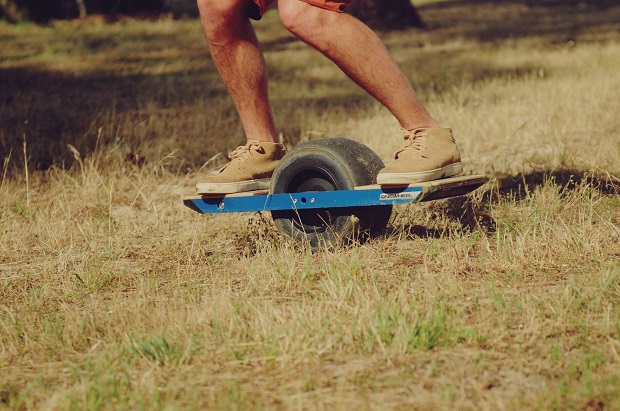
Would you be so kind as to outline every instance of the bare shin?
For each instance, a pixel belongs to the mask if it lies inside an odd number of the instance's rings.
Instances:
[[[267,67],[254,30],[244,9],[248,2],[243,0],[227,2],[220,0],[198,0],[202,24],[213,60],[226,87],[237,109],[248,140],[269,141],[276,141],[277,137],[271,107],[269,101]]]

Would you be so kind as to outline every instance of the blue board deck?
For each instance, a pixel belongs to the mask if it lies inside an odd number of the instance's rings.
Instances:
[[[395,186],[385,186],[373,185],[360,187],[350,190],[273,194],[262,191],[224,195],[220,194],[187,197],[183,199],[185,205],[198,213],[206,214],[290,210],[323,209],[346,207],[375,206],[405,204],[423,201],[427,201],[462,195],[472,191],[484,184],[487,180],[484,176],[475,175],[448,178],[423,183]]]

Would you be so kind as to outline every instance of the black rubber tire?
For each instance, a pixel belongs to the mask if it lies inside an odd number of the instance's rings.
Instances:
[[[375,184],[378,171],[384,167],[382,160],[368,147],[356,141],[344,138],[330,138],[305,142],[297,146],[284,156],[276,168],[272,177],[270,192],[274,194],[319,191],[350,190],[357,186]],[[364,239],[382,232],[385,228],[391,216],[392,206],[370,206],[368,207],[352,207],[306,210],[272,211],[272,217],[279,230],[296,239],[308,241],[312,247],[316,247]]]

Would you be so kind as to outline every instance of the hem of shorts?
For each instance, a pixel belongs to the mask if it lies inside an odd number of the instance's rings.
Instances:
[[[323,9],[341,13],[344,13],[348,5],[341,8],[337,6],[329,6],[323,3],[320,3],[307,0],[300,0],[313,6]],[[257,14],[253,13],[250,14],[250,18],[256,20],[260,20],[269,9],[271,6],[265,9],[262,8],[255,3],[254,3],[258,12]]]
[[[335,6],[329,6],[324,3],[312,2],[314,1],[308,0],[300,0],[302,1],[313,6],[327,10],[343,13],[346,10],[347,6],[339,6],[341,7]],[[339,8],[342,7],[344,8]]]

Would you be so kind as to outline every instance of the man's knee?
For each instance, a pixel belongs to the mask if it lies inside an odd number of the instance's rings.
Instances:
[[[278,7],[280,19],[283,25],[293,34],[303,39],[308,39],[312,37],[316,34],[319,34],[322,27],[322,22],[317,12],[317,8],[306,3],[300,0],[279,0]]]

